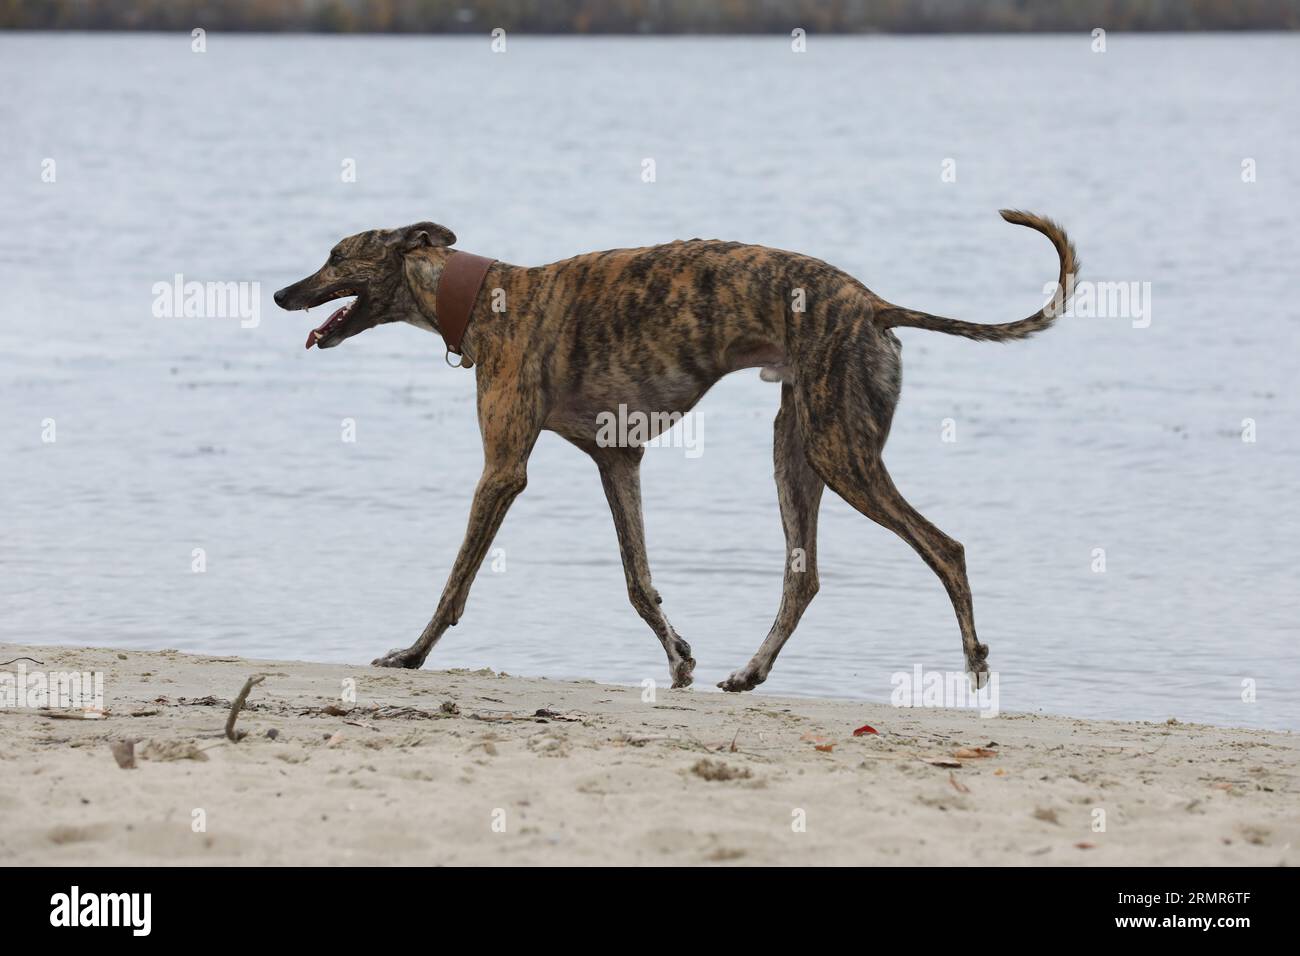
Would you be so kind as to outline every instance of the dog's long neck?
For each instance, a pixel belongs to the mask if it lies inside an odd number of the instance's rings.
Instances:
[[[493,348],[493,344],[513,323],[495,320],[517,317],[528,300],[520,283],[527,270],[496,261],[490,268],[476,299],[461,345],[463,353],[475,362],[481,361]],[[437,292],[445,263],[454,250],[442,247],[411,255],[405,259],[405,278],[417,311],[407,321],[441,336],[444,332],[437,315]],[[493,311],[493,302],[503,301],[504,312]],[[494,318],[490,323],[482,321],[488,314]]]
[[[438,249],[408,255],[404,261],[405,280],[416,310],[408,317],[407,321],[429,331],[441,334],[436,317],[436,294],[443,267],[450,250]]]

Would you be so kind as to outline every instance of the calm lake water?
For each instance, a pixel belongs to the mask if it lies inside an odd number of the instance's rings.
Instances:
[[[209,37],[206,53],[191,53],[189,36],[69,36],[0,34],[0,254],[4,283],[0,344],[0,641],[107,645],[361,663],[416,638],[432,611],[460,542],[481,460],[471,374],[446,368],[437,338],[405,326],[376,329],[325,353],[302,349],[305,332],[325,316],[278,313],[271,292],[315,269],[340,236],[430,218],[456,230],[460,247],[521,264],[695,236],[737,239],[807,252],[839,265],[897,303],[980,322],[1007,321],[1037,309],[1057,261],[1043,237],[1000,221],[998,207],[1024,207],[1062,220],[1079,247],[1085,280],[1150,283],[1149,320],[1074,316],[1031,341],[996,346],[903,329],[905,385],[886,459],[899,487],[923,513],[966,546],[978,626],[999,676],[1002,710],[1300,728],[1298,616],[1300,307],[1296,297],[1300,40],[1289,36],[1121,36],[1094,54],[1089,37],[811,39],[807,54],[791,54],[788,39],[535,39],[511,35],[507,54],[492,54],[487,39]],[[593,465],[559,438],[544,435],[530,463],[530,484],[500,532],[505,571],[482,570],[461,624],[448,633],[427,664],[631,683],[668,676],[660,645],[627,603],[614,532]],[[725,379],[702,401],[703,455],[652,448],[643,469],[650,561],[670,619],[694,646],[701,693],[752,655],[778,606],[784,549],[772,476],[770,430],[780,393],[751,370]],[[942,586],[906,545],[828,494],[821,517],[821,592],[761,692],[888,699],[895,671],[962,668],[958,630]],[[155,318],[153,286],[179,274],[188,280],[260,282],[260,320]]]

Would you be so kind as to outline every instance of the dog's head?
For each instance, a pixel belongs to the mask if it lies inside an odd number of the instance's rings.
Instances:
[[[400,229],[367,231],[345,238],[334,246],[326,263],[315,273],[276,292],[273,297],[276,304],[286,310],[306,309],[339,299],[352,298],[309,334],[305,347],[329,348],[358,333],[379,324],[404,321],[427,328],[432,327],[410,287],[407,276],[409,257],[419,256],[421,272],[427,272],[431,266],[429,253],[449,246],[457,240],[449,229],[432,222],[421,222]]]

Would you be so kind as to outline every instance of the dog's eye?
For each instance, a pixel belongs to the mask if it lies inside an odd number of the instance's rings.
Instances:
[[[331,264],[337,264],[342,262],[344,258],[343,254],[339,250],[335,250],[330,253],[329,262]]]

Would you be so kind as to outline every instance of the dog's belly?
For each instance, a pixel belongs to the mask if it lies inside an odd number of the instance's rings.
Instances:
[[[731,371],[757,367],[761,368],[761,378],[768,382],[792,381],[791,371],[786,364],[786,356],[784,350],[774,345],[742,349],[730,356]]]
[[[785,365],[786,357],[784,350],[774,344],[750,345],[738,347],[727,356],[727,372],[756,367],[769,367]]]
[[[704,379],[679,371],[665,371],[641,381],[610,368],[600,375],[586,378],[582,393],[561,396],[551,408],[544,426],[579,444],[591,443],[608,444],[611,424],[617,429],[620,438],[617,444],[638,444],[663,434],[694,407],[717,378]]]
[[[716,381],[731,372],[751,368],[784,367],[785,353],[779,346],[751,340],[733,344],[711,362],[700,362],[688,371],[663,362],[647,368],[645,352],[632,368],[616,361],[583,376],[581,394],[563,394],[552,408],[545,422],[546,428],[580,444],[607,439],[610,423],[617,424],[622,433],[650,440],[657,437],[690,412]]]

